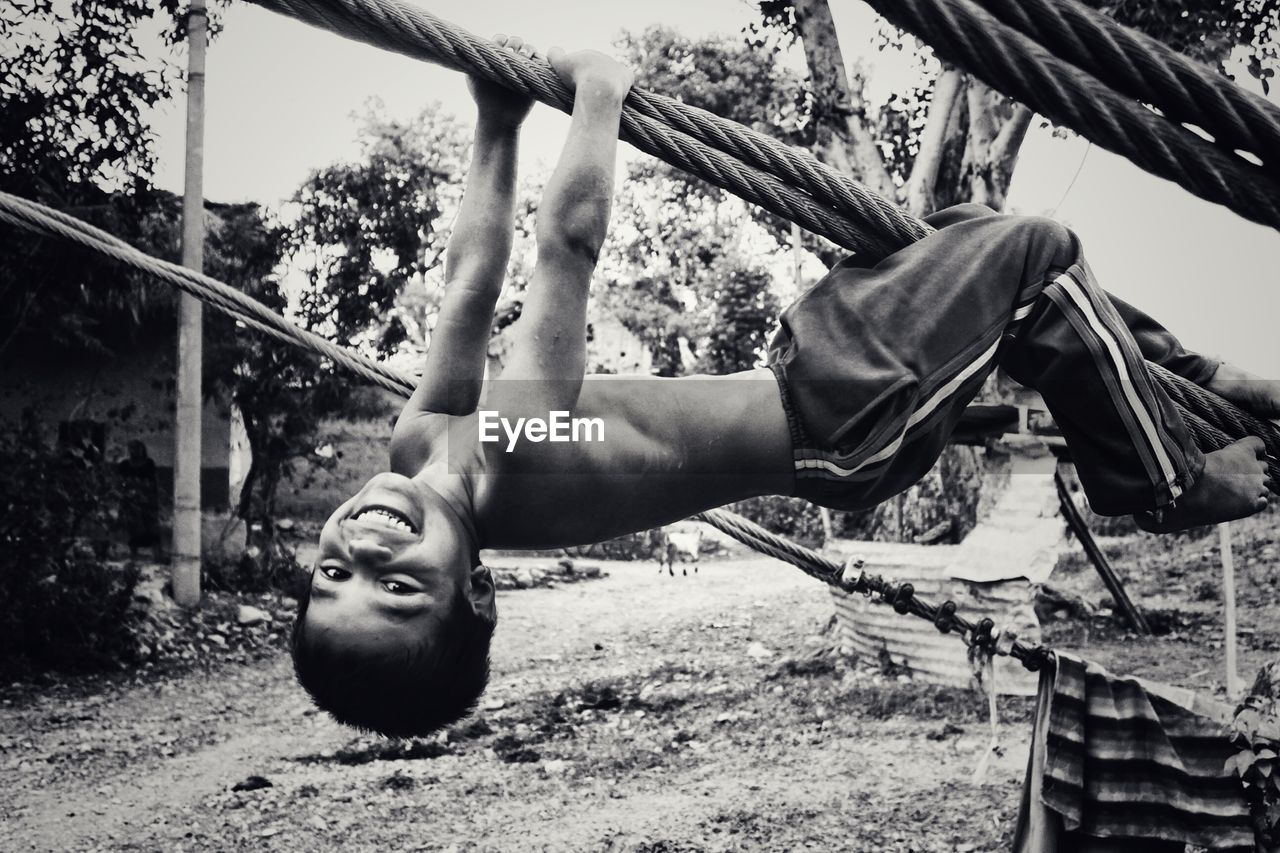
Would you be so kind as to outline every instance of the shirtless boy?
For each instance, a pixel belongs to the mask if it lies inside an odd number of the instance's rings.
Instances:
[[[552,548],[597,541],[671,522],[702,510],[761,494],[796,495],[838,509],[867,508],[910,486],[932,466],[966,405],[996,364],[1042,394],[1067,439],[1093,508],[1107,514],[1136,514],[1149,529],[1170,530],[1246,516],[1265,508],[1268,473],[1261,441],[1249,438],[1206,456],[1197,451],[1176,411],[1142,364],[1148,358],[1267,417],[1280,416],[1280,390],[1187,351],[1153,320],[1097,289],[1072,232],[1046,219],[999,216],[971,204],[932,217],[938,232],[870,268],[844,261],[786,311],[765,367],[729,376],[676,378],[584,376],[587,291],[608,226],[621,106],[632,82],[631,72],[600,54],[551,52],[549,64],[575,95],[569,135],[538,212],[537,264],[500,380],[483,382],[489,331],[512,247],[518,131],[532,104],[523,98],[473,79],[478,121],[468,183],[446,256],[446,290],[421,381],[394,428],[389,467],[334,512],[321,534],[318,562],[295,628],[294,659],[299,680],[321,706],[343,722],[395,736],[425,735],[467,714],[487,683],[489,642],[496,620],[493,581],[479,560],[480,548]],[[564,412],[604,423],[601,441],[480,441],[480,409],[512,421]],[[531,53],[517,40],[499,39],[510,49]]]

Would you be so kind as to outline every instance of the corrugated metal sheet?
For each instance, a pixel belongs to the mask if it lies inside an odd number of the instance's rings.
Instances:
[[[919,595],[936,604],[948,599],[955,600],[959,612],[972,621],[990,617],[998,627],[1011,626],[1025,643],[1040,643],[1040,629],[1033,607],[1035,585],[1028,578],[1044,581],[1066,545],[1065,525],[1057,516],[1052,459],[1019,460],[1008,486],[987,518],[958,546],[928,546],[852,541],[829,542],[827,548],[844,558],[855,556],[864,560],[866,570],[898,583],[910,582]],[[975,677],[964,644],[957,636],[940,634],[928,620],[896,613],[891,607],[833,589],[843,651],[875,659],[885,651],[895,663],[909,667],[918,678],[933,683],[968,687]],[[1038,677],[1009,657],[996,658],[996,690],[1004,695],[1035,695]]]
[[[838,616],[842,652],[876,660],[884,649],[895,663],[909,667],[916,677],[926,682],[959,686],[971,686],[974,677],[965,645],[955,634],[940,634],[928,620],[896,613],[892,608],[859,595],[849,595],[833,587],[832,592]],[[1039,643],[1041,633],[1032,606],[1035,587],[1026,580],[1005,581],[991,584],[981,584],[941,577],[938,568],[888,565],[867,560],[866,568],[896,582],[911,582],[919,594],[936,603],[951,598],[965,617],[975,621],[988,616],[999,626],[1012,626],[1024,642]],[[996,658],[996,688],[1001,695],[1035,695],[1038,678],[1009,657]]]

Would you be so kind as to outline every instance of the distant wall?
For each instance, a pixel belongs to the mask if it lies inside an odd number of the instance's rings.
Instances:
[[[278,514],[282,517],[325,519],[336,507],[356,493],[371,476],[389,469],[389,447],[394,417],[360,421],[332,420],[321,423],[321,433],[333,455],[332,468],[309,467],[299,463],[293,479],[281,483],[277,499]]]
[[[0,366],[0,421],[12,428],[25,408],[34,407],[53,442],[60,422],[80,420],[101,423],[104,428],[105,453],[110,460],[124,458],[129,440],[141,439],[157,466],[163,495],[171,495],[174,457],[175,353],[171,340],[141,346],[129,354],[107,357],[62,352],[10,354]],[[229,411],[225,405],[207,401],[203,411],[201,500],[208,509],[227,507],[229,492]]]

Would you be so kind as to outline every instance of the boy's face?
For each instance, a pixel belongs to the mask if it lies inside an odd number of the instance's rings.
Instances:
[[[471,594],[472,548],[460,520],[436,492],[404,476],[386,472],[373,477],[358,494],[334,511],[321,533],[307,616],[307,632],[340,634],[342,644],[356,652],[361,645],[370,651],[392,652],[433,636],[458,595]]]

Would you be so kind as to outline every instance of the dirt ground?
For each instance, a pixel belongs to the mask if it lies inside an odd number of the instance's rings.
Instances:
[[[1030,701],[1002,700],[999,756],[980,785],[971,778],[990,737],[983,698],[970,691],[929,687],[832,654],[831,603],[824,589],[795,570],[767,559],[739,557],[702,563],[697,574],[659,574],[652,563],[601,563],[608,577],[567,586],[502,592],[491,687],[477,716],[438,739],[401,743],[354,735],[314,711],[293,681],[285,652],[147,678],[100,679],[0,693],[0,837],[6,850],[284,850],[621,851],[824,850],[955,851],[1008,850],[1027,756]],[[1157,540],[1146,536],[1106,543],[1138,599],[1157,613],[1164,636],[1137,639],[1104,615],[1046,624],[1048,639],[1121,670],[1213,692],[1222,682],[1216,536]],[[1275,515],[1236,531],[1245,678],[1280,645],[1280,618],[1272,604],[1280,576]],[[1070,560],[1052,580],[1096,603],[1105,594],[1084,561]]]

